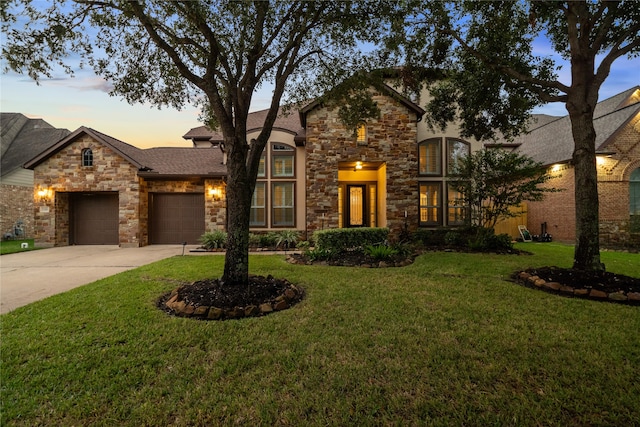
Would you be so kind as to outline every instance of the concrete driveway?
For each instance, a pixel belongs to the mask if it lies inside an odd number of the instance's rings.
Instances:
[[[153,245],[139,248],[121,248],[117,246],[72,246],[52,248],[0,256],[0,313],[5,313],[30,303],[112,275],[166,258],[182,254],[183,249],[182,245]],[[184,251],[185,255],[190,255],[189,250],[198,247],[187,245]]]

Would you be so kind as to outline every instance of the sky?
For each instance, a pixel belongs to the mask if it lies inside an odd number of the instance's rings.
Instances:
[[[73,78],[61,73],[50,79],[42,79],[38,84],[28,77],[11,72],[0,74],[0,111],[5,112],[21,113],[31,118],[41,118],[56,128],[65,128],[73,131],[82,126],[89,127],[140,148],[167,146],[190,147],[191,143],[181,137],[191,129],[203,125],[198,120],[199,109],[192,107],[179,111],[167,108],[160,110],[150,105],[139,104],[131,105],[122,99],[108,95],[109,83],[93,74],[92,70],[78,70]],[[601,88],[599,99],[603,100],[632,87],[640,84],[640,58],[628,59],[623,57],[614,62],[610,75]],[[251,110],[256,111],[268,108],[271,96],[270,86],[266,85],[254,95]],[[567,115],[564,104],[556,103],[537,108],[533,112],[561,116]],[[558,72],[562,83],[569,83],[568,65]],[[539,42],[536,51],[541,54],[554,54],[548,46]]]

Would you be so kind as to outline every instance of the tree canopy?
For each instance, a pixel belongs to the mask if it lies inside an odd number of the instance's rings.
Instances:
[[[531,108],[544,102],[564,102],[570,117],[575,147],[573,155],[576,195],[576,241],[574,268],[589,270],[605,269],[600,261],[597,177],[595,162],[595,133],[593,125],[593,115],[601,85],[607,78],[615,59],[636,56],[640,53],[640,10],[636,1],[559,1],[549,2],[527,1],[497,1],[429,2],[416,0],[405,3],[406,18],[395,22],[385,44],[410,68],[419,70],[425,67],[443,67],[447,78],[428,83],[432,97],[427,106],[427,119],[432,126],[443,127],[449,122],[460,120],[463,135],[472,135],[480,139],[495,138],[501,134],[508,139],[526,130]],[[557,78],[558,65],[548,56],[535,53],[534,46],[535,41],[544,41],[571,64],[571,81],[565,84]]]
[[[2,51],[7,67],[36,79],[50,75],[56,63],[70,73],[69,56],[76,55],[113,84],[112,94],[123,97],[130,102],[149,102],[157,106],[180,108],[189,102],[205,106],[204,117],[214,118],[223,135],[228,162],[227,192],[228,242],[223,282],[244,283],[248,280],[248,246],[250,202],[261,156],[287,91],[298,90],[298,99],[312,96],[311,91],[332,87],[368,64],[361,51],[361,43],[379,38],[384,26],[379,19],[392,8],[384,2],[247,1],[211,0],[176,2],[153,0],[104,2],[100,0],[64,0],[46,4],[24,1],[2,2],[1,10],[6,41]],[[271,102],[261,134],[249,143],[246,136],[248,114],[255,91],[267,82],[274,86]],[[18,15],[29,19],[21,28],[18,24]]]

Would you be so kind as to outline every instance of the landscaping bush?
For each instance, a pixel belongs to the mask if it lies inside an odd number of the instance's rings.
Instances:
[[[227,233],[221,230],[216,230],[212,232],[207,232],[203,234],[200,238],[200,242],[203,248],[210,250],[217,249],[221,249],[225,247],[227,239]]]
[[[274,247],[275,249],[277,238],[277,236],[275,232],[267,232],[269,233],[260,234],[259,237],[259,247],[266,248]]]
[[[336,253],[361,249],[369,245],[378,245],[386,242],[389,232],[389,228],[350,228],[348,229],[336,229],[322,230],[314,232],[314,240],[316,243],[316,248],[318,248]]]
[[[369,245],[365,247],[364,252],[369,256],[378,261],[383,260],[388,260],[399,253],[395,248],[389,246],[383,245]]]
[[[507,234],[502,234],[496,235],[492,228],[487,228],[477,227],[475,236],[469,240],[469,248],[474,251],[488,251],[507,252],[513,249],[512,237]]]
[[[276,249],[281,246],[285,249],[294,248],[299,240],[300,235],[298,231],[294,230],[282,230],[275,233],[276,237],[275,241],[275,245]]]

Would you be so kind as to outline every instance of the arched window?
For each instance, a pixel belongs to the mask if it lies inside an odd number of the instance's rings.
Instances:
[[[640,232],[640,168],[636,168],[630,175],[629,189],[630,209],[630,214],[631,232]]]
[[[441,138],[433,138],[419,143],[418,148],[419,170],[419,175],[429,175],[438,176],[442,174],[441,142]]]
[[[88,167],[93,166],[93,154],[91,148],[87,148],[82,150],[82,166],[84,167]]]

